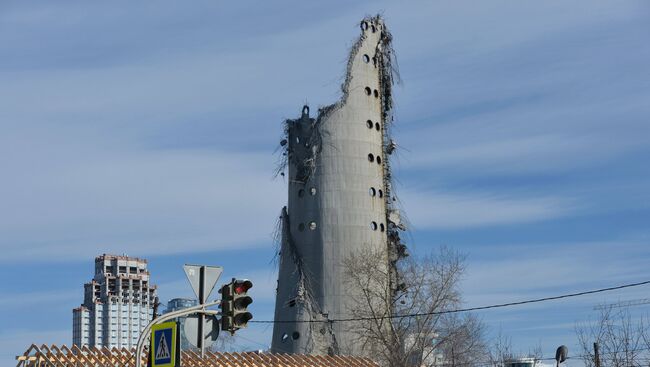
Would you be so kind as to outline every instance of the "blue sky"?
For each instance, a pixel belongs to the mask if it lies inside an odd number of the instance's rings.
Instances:
[[[395,137],[400,147],[394,163],[398,194],[412,223],[409,244],[413,253],[426,253],[444,244],[468,253],[468,270],[462,286],[467,306],[504,302],[650,279],[650,168],[650,44],[650,6],[647,2],[547,1],[272,2],[160,1],[146,3],[69,1],[45,2],[1,1],[0,6],[0,234],[0,291],[0,363],[8,364],[31,343],[71,343],[71,310],[83,300],[82,284],[91,278],[94,256],[104,252],[147,257],[162,299],[192,295],[182,272],[182,263],[204,263],[225,266],[224,277],[247,276],[255,281],[255,318],[268,319],[272,317],[275,281],[271,232],[285,200],[286,182],[271,177],[278,158],[273,153],[281,137],[283,119],[298,116],[303,103],[326,106],[338,98],[348,50],[358,33],[358,20],[381,11],[393,33],[403,84],[397,87]],[[561,343],[576,351],[574,324],[591,316],[597,303],[648,297],[648,287],[575,299],[480,313],[489,329],[510,336],[516,349],[524,352],[540,344],[548,356]],[[269,344],[271,329],[256,325],[240,333],[235,347],[254,350]]]

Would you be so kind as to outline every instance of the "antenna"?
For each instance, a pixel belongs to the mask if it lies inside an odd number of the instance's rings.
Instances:
[[[647,298],[643,299],[637,299],[619,302],[610,304],[598,305],[593,307],[594,310],[602,310],[610,308],[618,308],[638,306],[643,305],[650,304],[650,298]]]

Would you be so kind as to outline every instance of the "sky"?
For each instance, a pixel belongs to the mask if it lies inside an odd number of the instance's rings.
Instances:
[[[276,268],[272,234],[281,209],[286,202],[286,181],[273,177],[284,119],[298,117],[304,102],[318,108],[338,100],[348,51],[359,33],[358,22],[366,15],[381,13],[392,32],[402,81],[395,89],[396,118],[393,133],[400,148],[392,157],[396,190],[411,224],[407,241],[412,254],[423,255],[445,245],[467,254],[467,270],[461,285],[466,307],[494,304],[650,280],[650,43],[650,3],[643,1],[387,1],[174,2],[0,1],[0,220],[0,364],[8,365],[32,343],[71,343],[72,309],[83,301],[83,284],[92,278],[94,257],[105,252],[146,258],[161,299],[193,296],[182,270],[184,262],[224,266],[223,279],[246,276],[254,282],[252,311],[256,320],[272,319]],[[609,293],[478,313],[492,336],[500,332],[511,339],[515,350],[524,353],[538,346],[550,357],[561,343],[578,352],[575,324],[596,316],[595,305],[649,297],[650,285]],[[270,343],[271,327],[253,325],[236,336],[233,349],[265,349]],[[635,316],[650,312],[650,305],[634,307]]]

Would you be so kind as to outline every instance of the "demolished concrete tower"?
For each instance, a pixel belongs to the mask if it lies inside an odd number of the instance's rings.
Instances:
[[[315,118],[310,117],[310,108],[304,105],[301,118],[285,121],[286,137],[281,143],[285,160],[280,170],[288,169],[288,207],[283,208],[281,217],[282,233],[279,255],[279,274],[272,345],[272,352],[316,354],[363,354],[348,324],[334,321],[352,317],[352,306],[348,300],[355,290],[346,289],[343,261],[350,254],[378,251],[385,253],[385,266],[390,277],[387,283],[392,291],[398,287],[395,263],[404,250],[398,234],[403,229],[392,191],[389,157],[395,147],[389,133],[392,117],[393,54],[390,35],[379,15],[361,21],[361,34],[350,53],[340,101],[319,110]]]

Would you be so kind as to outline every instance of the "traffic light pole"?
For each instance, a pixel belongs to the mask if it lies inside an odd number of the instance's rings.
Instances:
[[[204,358],[204,337],[203,332],[205,315],[199,312],[198,317],[198,327],[197,346],[200,350],[201,358]],[[199,299],[202,306],[206,302],[205,288],[205,266],[200,267],[199,284]]]
[[[196,313],[200,315],[203,319],[207,315],[220,315],[220,311],[216,310],[208,310],[205,308],[219,305],[221,300],[195,306],[165,314],[151,321],[142,331],[138,340],[135,355],[135,367],[142,367],[142,359],[141,355],[143,351],[146,339],[150,337],[151,330],[153,326],[177,317],[190,315]],[[201,341],[202,337],[199,338]]]

